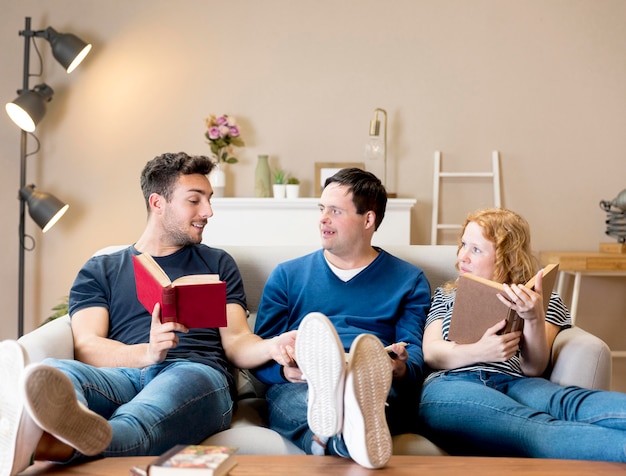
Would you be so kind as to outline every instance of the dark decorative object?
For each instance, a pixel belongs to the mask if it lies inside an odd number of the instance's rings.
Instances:
[[[615,237],[619,243],[626,243],[626,189],[623,189],[613,201],[600,201],[600,207],[607,212],[607,219],[605,222],[607,226],[606,234]]]
[[[27,169],[27,158],[39,150],[39,141],[33,133],[46,112],[46,103],[52,99],[53,91],[51,87],[44,83],[36,85],[31,89],[29,84],[31,76],[41,76],[43,61],[35,42],[35,38],[43,38],[50,43],[54,58],[70,73],[79,65],[91,49],[91,45],[84,42],[73,34],[59,33],[51,27],[44,30],[31,30],[31,17],[26,17],[24,30],[19,31],[19,36],[24,36],[24,47],[22,85],[15,100],[6,104],[5,109],[10,118],[21,130],[20,153],[20,185],[18,196],[20,201],[19,224],[18,327],[18,337],[23,336],[24,326],[25,257],[25,250],[32,251],[33,245],[27,246],[27,237],[34,243],[34,239],[25,232],[25,214],[27,206],[30,215],[45,234],[67,210],[69,206],[50,194],[35,190],[35,185],[26,185]],[[30,54],[31,42],[35,48],[40,64],[38,73],[30,74]],[[28,153],[28,134],[32,135],[38,146],[37,151]]]

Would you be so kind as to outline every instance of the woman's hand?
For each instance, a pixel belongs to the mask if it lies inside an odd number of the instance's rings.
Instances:
[[[503,362],[513,357],[518,350],[522,333],[521,331],[511,332],[500,335],[497,334],[506,326],[506,320],[502,320],[493,326],[487,329],[479,341],[474,344],[468,344],[474,346],[474,353],[479,357],[478,361],[489,362]]]
[[[543,289],[542,285],[543,275],[543,269],[537,273],[534,290],[522,285],[503,285],[508,298],[498,295],[499,299],[518,314],[524,320],[523,337],[523,343],[521,347],[520,364],[525,376],[539,376],[544,372],[549,362],[551,343],[547,340],[545,314],[543,302]]]
[[[442,321],[440,319],[434,321],[425,328],[423,342],[424,361],[433,369],[444,370],[455,369],[483,362],[499,362],[504,361],[514,356],[518,349],[522,333],[518,331],[498,336],[499,331],[504,328],[506,321],[502,320],[485,331],[480,340],[475,343],[467,344],[461,344],[451,341],[444,340],[442,336]]]
[[[545,312],[543,306],[543,292],[542,287],[543,269],[537,275],[534,290],[520,284],[511,285],[503,284],[507,298],[498,293],[498,299],[517,313],[520,317],[526,321],[534,321],[543,323],[545,320]]]

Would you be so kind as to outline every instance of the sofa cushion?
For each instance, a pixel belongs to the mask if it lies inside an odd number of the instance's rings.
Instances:
[[[239,426],[228,429],[215,434],[203,441],[203,444],[210,445],[216,445],[233,446],[238,448],[237,454],[248,455],[269,455],[292,454],[304,454],[303,451],[290,441],[284,438],[276,432],[267,428],[258,426]]]

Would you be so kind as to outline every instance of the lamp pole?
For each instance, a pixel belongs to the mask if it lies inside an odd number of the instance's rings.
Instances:
[[[28,147],[28,131],[32,132],[45,113],[45,101],[50,101],[54,90],[44,83],[35,86],[31,92],[29,85],[30,73],[30,45],[33,37],[45,38],[51,44],[54,57],[70,73],[83,60],[92,47],[72,34],[60,34],[50,27],[45,30],[35,31],[31,30],[31,17],[25,17],[25,29],[19,32],[19,36],[24,36],[24,47],[22,88],[18,92],[18,97],[5,107],[9,116],[21,130],[20,155],[20,187],[17,195],[20,202],[19,222],[18,305],[18,338],[24,334],[24,288],[26,239],[25,224],[25,214],[27,205],[31,216],[42,229],[44,233],[64,214],[68,206],[52,195],[34,191],[34,185],[26,186]]]
[[[19,218],[19,259],[18,298],[18,338],[22,336],[24,332],[24,309],[25,265],[25,210],[26,206],[25,201],[19,194],[19,190],[25,187],[26,183],[27,136],[27,132],[21,129],[20,155],[20,186],[18,190],[18,197],[20,201]],[[30,42],[34,32],[31,29],[31,17],[25,17],[25,30],[19,33],[24,36],[24,57],[22,87],[22,91],[29,91]]]
[[[18,293],[18,338],[22,336],[24,332],[24,286],[25,240],[25,199],[18,197],[20,201],[19,234],[19,270]],[[25,186],[26,176],[26,154],[27,132],[22,130],[21,135],[20,166],[20,190]]]

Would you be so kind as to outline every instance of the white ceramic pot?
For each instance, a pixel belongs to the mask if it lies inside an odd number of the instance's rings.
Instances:
[[[286,184],[273,184],[273,194],[274,198],[279,199],[284,199],[286,194]]]
[[[299,197],[299,193],[300,185],[298,184],[286,184],[286,198],[289,199],[295,199]]]

